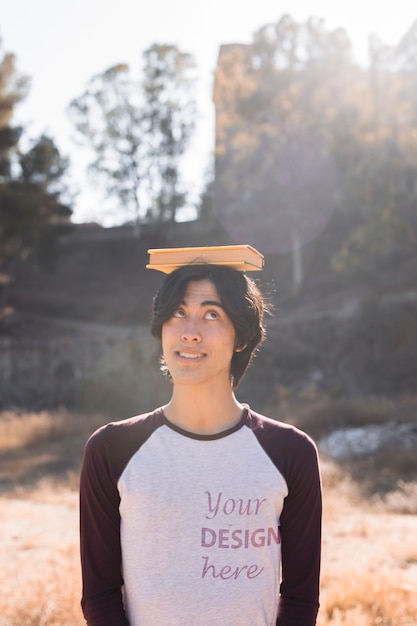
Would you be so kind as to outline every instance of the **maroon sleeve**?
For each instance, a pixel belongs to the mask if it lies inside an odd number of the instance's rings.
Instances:
[[[277,622],[277,626],[315,626],[318,611],[321,541],[321,516],[322,512],[321,487],[316,448],[308,438],[300,438],[293,452],[297,461],[292,463],[286,477],[289,493],[285,499],[281,520],[282,546],[282,581],[280,591],[280,599]]]
[[[321,483],[316,445],[307,435],[289,425],[274,423],[267,419],[255,432],[263,448],[287,482],[288,491],[281,516],[281,534],[282,578],[276,626],[315,626],[319,605],[319,587],[321,544],[321,522],[322,512]]]
[[[115,477],[113,477],[105,430],[103,429],[93,435],[87,443],[85,450],[80,481],[80,543],[83,584],[82,605],[84,616],[89,626],[128,626],[128,621],[123,607],[122,594],[123,581],[121,571],[120,525],[119,504],[120,500]]]

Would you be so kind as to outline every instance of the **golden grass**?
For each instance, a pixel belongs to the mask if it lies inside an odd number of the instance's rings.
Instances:
[[[19,584],[22,577],[18,563],[7,572],[7,576],[11,579],[2,581],[2,598],[0,602],[0,626],[80,626],[85,623],[81,612],[80,603],[81,586],[78,557],[78,545],[70,545],[55,549],[39,572],[36,563],[31,563],[33,575],[24,585]]]
[[[371,397],[359,399],[333,398],[316,392],[308,396],[286,394],[280,387],[268,408],[267,414],[283,421],[291,423],[307,432],[316,440],[339,428],[350,427],[359,427],[371,424],[398,423],[417,423],[417,396],[406,396],[394,399],[383,397]]]
[[[373,501],[377,507],[397,513],[404,514],[408,514],[417,515],[417,482],[408,482],[399,480],[396,489],[385,494],[381,495],[376,495],[373,497]]]
[[[359,574],[356,570],[352,571],[346,569],[338,579],[330,578],[325,573],[322,577],[322,593],[321,608],[317,626],[337,626],[341,625],[352,626],[411,626],[416,624],[417,612],[417,597],[416,592],[408,582],[403,581],[401,576],[375,572]]]
[[[322,464],[324,503],[322,587],[321,606],[317,626],[409,626],[417,624],[417,517],[392,511],[405,510],[407,498],[415,500],[417,485],[399,482],[399,490],[365,500],[361,488],[343,468],[324,458]],[[14,484],[0,496],[0,553],[5,562],[0,571],[0,626],[80,626],[84,623],[80,607],[81,587],[78,548],[78,471],[72,470],[63,475],[45,475],[29,485]],[[12,454],[17,454],[20,448],[25,448],[25,457],[34,454],[46,442],[68,448],[68,438],[73,438],[72,448],[80,458],[85,439],[103,420],[97,416],[89,417],[75,416],[61,411],[57,413],[26,414],[22,415],[0,414],[0,444]],[[4,474],[5,459],[0,465]]]
[[[409,626],[417,624],[417,519],[413,516],[392,512],[392,503],[385,498],[364,500],[359,486],[334,463],[325,459],[322,464],[324,506],[323,527],[323,557],[321,583],[321,606],[316,626]]]
[[[87,436],[94,429],[103,423],[103,417],[95,415],[86,416],[75,414],[62,409],[54,412],[49,411],[18,413],[11,411],[4,411],[0,413],[0,451],[6,451],[29,446],[42,441],[50,441],[72,435],[83,434]]]
[[[30,445],[42,439],[49,439],[55,436],[59,433],[60,435],[66,430],[65,417],[63,413],[56,413],[52,414],[45,411],[38,413],[27,413],[19,415],[11,411],[5,411],[0,414],[0,451],[10,450]]]
[[[43,477],[30,486],[26,486],[18,485],[12,489],[7,491],[3,495],[4,499],[14,499],[29,500],[35,502],[46,504],[65,505],[69,507],[78,507],[78,497],[74,498],[74,495],[78,495],[79,483],[79,473],[74,472],[70,472],[60,479],[48,476]]]

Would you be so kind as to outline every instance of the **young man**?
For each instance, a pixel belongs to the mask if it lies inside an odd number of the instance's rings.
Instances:
[[[317,616],[320,549],[321,496],[316,447],[304,433],[258,414],[236,399],[234,392],[264,334],[264,300],[254,282],[241,272],[224,266],[197,264],[183,267],[169,274],[154,300],[151,333],[162,340],[163,365],[174,387],[168,404],[148,414],[107,425],[96,432],[87,443],[81,477],[81,549],[83,576],[82,608],[89,626],[314,626]]]

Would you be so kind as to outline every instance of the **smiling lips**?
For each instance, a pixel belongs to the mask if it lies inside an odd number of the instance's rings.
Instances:
[[[204,357],[204,354],[202,353],[197,353],[181,352],[176,353],[182,358],[193,360],[199,359]]]

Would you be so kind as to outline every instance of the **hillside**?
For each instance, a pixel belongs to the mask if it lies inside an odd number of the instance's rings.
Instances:
[[[21,263],[17,271],[16,280],[10,291],[8,305],[20,312],[78,320],[117,324],[130,324],[148,319],[150,301],[147,296],[154,287],[157,275],[145,270],[147,259],[147,249],[154,244],[152,236],[137,239],[121,235],[112,238],[99,230],[97,238],[84,237],[76,231],[58,241],[50,258],[42,261],[34,255],[25,263]]]
[[[4,315],[0,320],[0,338],[5,348],[0,358],[0,381],[3,385],[0,406],[21,405],[27,408],[41,408],[61,404],[130,414],[135,408],[158,402],[167,391],[166,385],[162,390],[157,369],[158,346],[147,339],[152,296],[164,277],[161,273],[146,269],[149,248],[232,243],[221,230],[195,223],[172,224],[161,233],[144,228],[138,237],[128,228],[103,229],[95,225],[80,225],[57,241],[52,254],[41,256],[34,254],[17,266],[14,282],[3,288]],[[343,281],[326,270],[324,255],[319,240],[304,248],[305,282],[297,293],[292,292],[292,255],[266,256],[266,269],[255,276],[273,308],[273,315],[266,320],[268,338],[238,391],[242,398],[263,409],[283,390],[295,396],[312,392],[341,397],[362,397],[376,394],[390,396],[417,393],[417,264],[411,259],[382,271],[370,281],[365,272],[362,280]]]
[[[102,323],[126,325],[148,322],[151,298],[164,276],[158,272],[146,270],[148,248],[230,244],[236,242],[215,222],[196,222],[166,224],[163,229],[144,225],[136,236],[132,227],[103,228],[95,224],[74,224],[71,230],[57,239],[52,247],[33,253],[18,263],[14,269],[11,283],[0,284],[0,302],[18,312]],[[276,310],[291,313],[300,309],[314,313],[329,309],[346,309],[350,302],[394,292],[399,293],[417,289],[417,257],[408,257],[370,274],[365,270],[359,275],[344,277],[331,273],[329,267],[327,234],[323,234],[302,249],[304,279],[301,287],[294,291],[292,284],[293,259],[291,254],[267,254],[264,272],[253,275]]]

